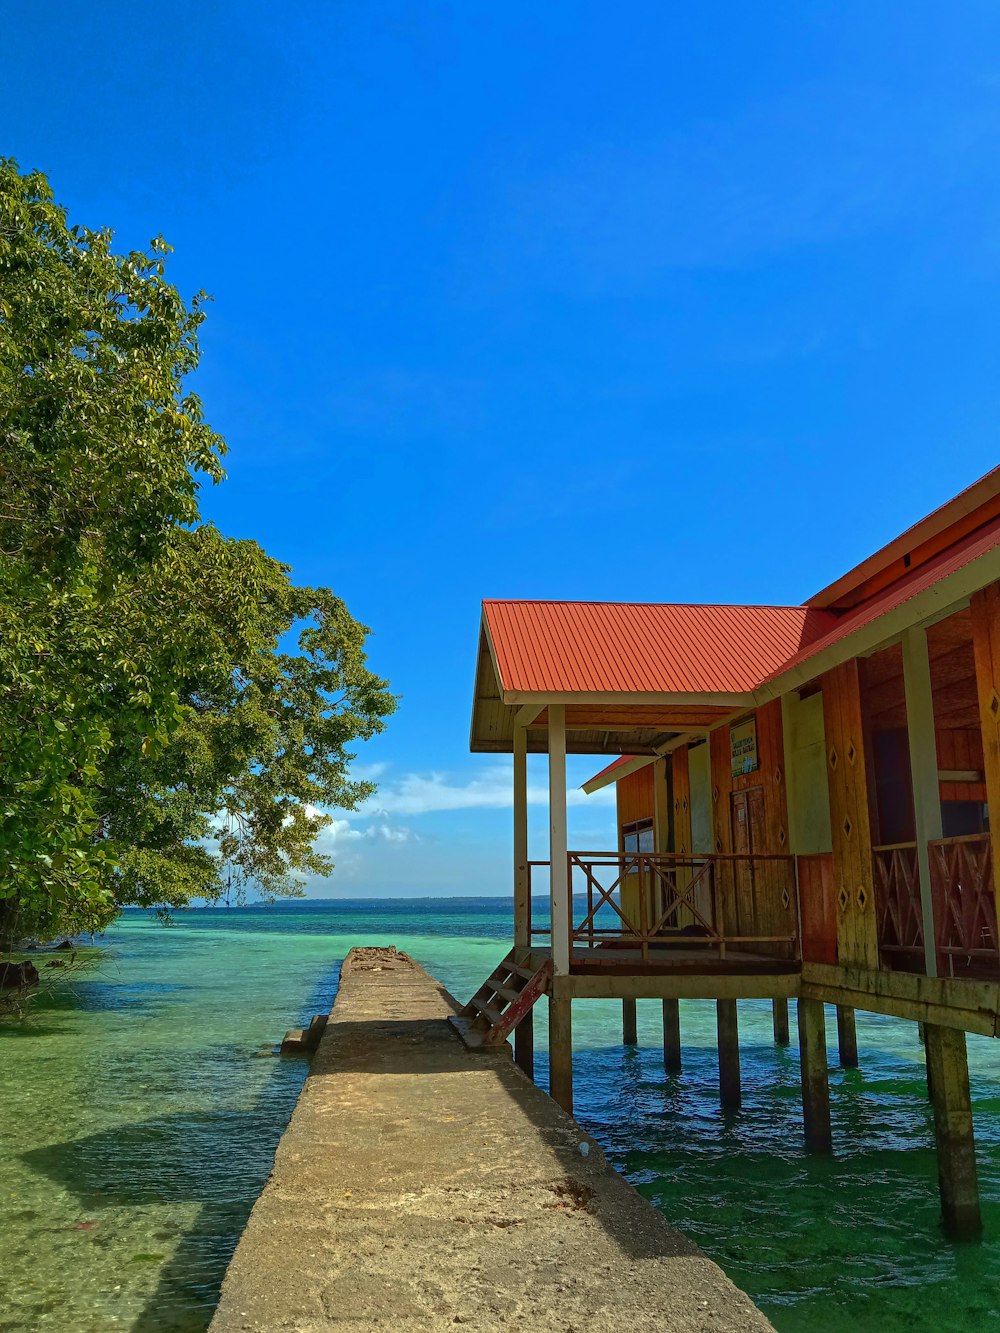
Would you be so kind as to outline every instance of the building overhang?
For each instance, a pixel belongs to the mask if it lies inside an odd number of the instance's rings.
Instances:
[[[1000,515],[990,512],[1000,475],[999,469],[907,536],[947,543],[939,551],[924,550],[919,563],[896,575],[850,608],[697,606],[674,604],[484,602],[480,632],[470,742],[473,753],[512,753],[516,727],[524,727],[528,752],[548,752],[548,709],[558,706],[564,711],[567,752],[651,759],[695,739],[757,707],[816,681],[819,676],[851,659],[868,656],[894,642],[911,626],[928,626],[963,607],[974,593],[1000,580]],[[953,521],[947,539],[940,530],[946,517]],[[875,565],[861,571],[871,578]]]
[[[700,737],[729,718],[754,706],[751,693],[742,691],[722,693],[700,692],[528,691],[503,689],[485,620],[481,629],[469,749],[476,753],[512,753],[515,726],[525,725],[528,753],[548,753],[548,708],[557,705],[564,706],[567,753],[646,756],[653,758],[668,751],[674,741],[683,736]]]

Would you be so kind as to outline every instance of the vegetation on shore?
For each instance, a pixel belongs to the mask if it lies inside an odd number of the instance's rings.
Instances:
[[[187,303],[165,277],[169,247],[159,238],[145,252],[114,253],[111,232],[71,226],[44,176],[0,158],[0,942],[100,930],[127,904],[170,907],[254,885],[266,895],[294,893],[303,875],[327,873],[331,863],[314,849],[331,807],[353,808],[374,789],[350,777],[351,744],[380,732],[396,701],[365,661],[366,630],[331,590],[295,586],[288,569],[251,541],[229,539],[199,516],[199,489],[224,480],[225,443],[203,419],[201,402],[184,384],[198,364],[204,295]]]

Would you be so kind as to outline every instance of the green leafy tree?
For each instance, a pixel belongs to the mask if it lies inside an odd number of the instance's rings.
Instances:
[[[223,480],[224,443],[204,421],[200,401],[183,386],[198,363],[203,296],[187,305],[165,277],[166,244],[157,239],[146,253],[113,254],[110,232],[71,227],[43,177],[0,158],[0,936],[99,928],[125,903],[181,905],[194,896],[216,897],[233,880],[273,893],[293,892],[302,875],[330,868],[312,849],[330,806],[352,807],[372,789],[349,779],[350,745],[381,730],[395,700],[365,665],[365,634],[330,590],[295,588],[286,569],[251,542],[229,540],[199,518],[199,486]]]

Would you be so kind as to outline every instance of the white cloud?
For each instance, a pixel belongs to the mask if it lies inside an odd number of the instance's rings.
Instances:
[[[320,833],[318,843],[322,851],[327,852],[348,843],[371,842],[398,843],[413,842],[417,837],[410,828],[400,825],[394,825],[385,820],[379,820],[364,827],[358,827],[345,818],[334,818]]]
[[[405,773],[381,785],[376,795],[356,812],[354,817],[399,815],[408,816],[467,809],[511,809],[513,804],[511,764],[501,762],[492,764],[465,780],[438,771]],[[589,797],[573,786],[566,792],[569,806],[614,806],[614,787],[610,786]],[[545,784],[528,781],[528,802],[534,805],[548,805],[548,791]]]

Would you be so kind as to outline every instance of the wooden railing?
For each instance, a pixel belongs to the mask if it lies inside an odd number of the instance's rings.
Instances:
[[[671,949],[710,949],[724,960],[729,949],[759,950],[787,959],[798,958],[799,939],[794,857],[787,855],[698,855],[572,851],[568,855],[571,890],[570,947],[605,957],[609,950],[636,950],[643,961],[668,959]],[[548,927],[531,926],[532,937],[549,935]],[[529,872],[548,867],[548,862],[531,862]]]
[[[882,965],[888,969],[923,972],[925,968],[924,935],[916,842],[907,842],[873,847],[873,859],[877,939]]]
[[[1000,971],[1000,940],[993,880],[991,839],[989,833],[936,840],[928,844],[939,972],[943,975],[962,976],[986,974],[995,975]]]

